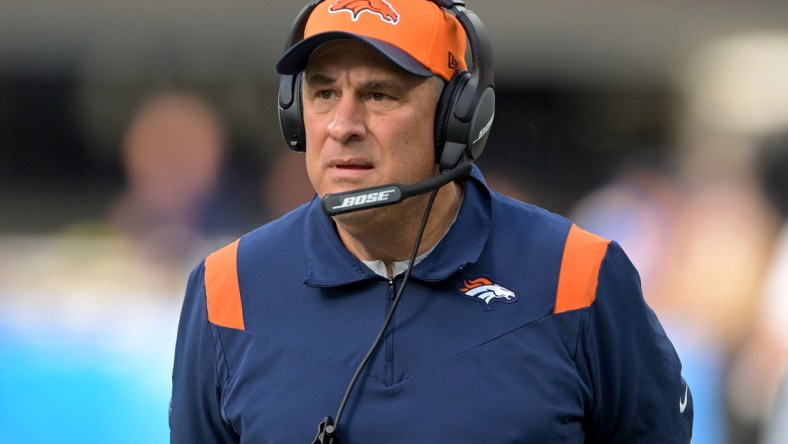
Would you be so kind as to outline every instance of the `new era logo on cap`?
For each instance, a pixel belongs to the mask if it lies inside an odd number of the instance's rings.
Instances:
[[[395,25],[399,22],[399,14],[387,0],[337,0],[327,9],[331,13],[347,12],[351,14],[353,21],[357,21],[360,15],[366,12],[377,15],[385,22],[390,24]]]
[[[448,55],[448,67],[451,69],[456,70],[454,71],[459,70],[459,64],[457,60],[451,52],[449,52]]]

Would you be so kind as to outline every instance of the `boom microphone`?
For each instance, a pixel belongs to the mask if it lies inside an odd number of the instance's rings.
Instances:
[[[324,212],[331,216],[337,215],[359,210],[380,207],[398,203],[407,198],[428,192],[441,187],[453,181],[467,177],[472,169],[472,162],[465,161],[435,177],[410,185],[392,184],[380,186],[375,186],[346,192],[326,194],[322,199],[322,204]]]

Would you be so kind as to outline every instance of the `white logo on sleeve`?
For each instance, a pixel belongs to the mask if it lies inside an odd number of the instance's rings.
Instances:
[[[683,397],[680,398],[679,408],[681,413],[683,414],[687,406],[688,400],[688,386],[689,385],[685,384],[685,391]]]

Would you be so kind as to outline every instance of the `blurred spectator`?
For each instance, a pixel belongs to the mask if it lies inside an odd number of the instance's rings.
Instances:
[[[689,94],[688,110],[682,145],[685,149],[685,176],[692,189],[688,210],[690,223],[695,222],[695,230],[687,230],[680,241],[675,263],[674,289],[687,301],[693,301],[687,308],[703,317],[692,319],[721,341],[727,362],[724,385],[728,442],[733,444],[759,442],[764,422],[769,418],[778,387],[779,376],[784,365],[785,315],[774,302],[785,298],[785,289],[780,296],[776,281],[785,279],[786,266],[781,260],[780,218],[774,201],[769,201],[760,184],[763,171],[756,168],[765,138],[788,127],[788,34],[757,32],[731,37],[708,47],[697,58],[691,68],[687,83]],[[707,259],[704,266],[694,266],[704,255]]]
[[[220,217],[232,215],[225,212],[212,212],[210,206],[215,197],[225,153],[225,135],[219,119],[208,105],[196,96],[186,93],[170,92],[155,96],[142,105],[131,121],[126,132],[123,147],[123,163],[127,181],[126,191],[114,203],[108,222],[115,232],[128,237],[148,250],[154,259],[168,262],[184,260],[190,249],[204,234],[218,228]]]
[[[92,253],[82,253],[79,269],[69,270],[66,281],[92,286],[101,281],[105,287],[117,286],[170,294],[179,299],[182,291],[182,278],[196,262],[218,244],[237,235],[252,224],[237,198],[240,194],[231,189],[233,177],[226,165],[228,151],[226,137],[222,121],[206,100],[194,92],[172,90],[155,92],[145,97],[130,118],[122,139],[121,158],[126,184],[110,205],[105,220],[86,221],[67,228],[61,241],[71,240],[82,245],[72,252],[94,245]]]
[[[110,441],[115,443],[164,442],[167,438],[167,406],[170,390],[170,374],[177,316],[186,276],[199,258],[241,231],[236,226],[238,215],[219,189],[226,147],[221,122],[208,104],[196,95],[182,92],[167,92],[149,97],[130,120],[123,144],[123,163],[128,184],[112,205],[106,220],[83,223],[51,236],[5,235],[0,240],[0,358],[0,443],[77,443]]]
[[[756,321],[745,342],[736,355],[730,373],[729,384],[732,401],[749,406],[748,415],[753,427],[764,426],[763,440],[764,444],[774,444],[788,442],[788,337],[788,260],[788,130],[765,139],[759,150],[758,165],[764,189],[771,202],[781,215],[782,228],[775,245],[756,316]]]
[[[788,263],[779,256],[788,255],[787,234],[777,243],[780,222],[774,207],[761,190],[757,161],[761,141],[767,135],[788,126],[788,35],[758,33],[731,37],[703,48],[690,60],[683,86],[686,103],[680,118],[675,159],[679,167],[674,177],[644,161],[623,169],[613,182],[585,198],[573,211],[579,224],[620,241],[642,273],[644,291],[665,325],[685,364],[685,377],[692,386],[696,412],[693,443],[758,443],[759,432],[775,399],[779,378],[785,366],[786,310]],[[770,174],[784,182],[788,169]],[[776,159],[773,155],[765,162],[775,168]],[[784,435],[774,442],[786,442]]]
[[[668,293],[675,298],[676,306],[685,316],[682,321],[699,347],[719,350],[723,373],[718,390],[724,394],[725,418],[718,424],[729,444],[757,442],[776,390],[774,345],[758,340],[764,319],[759,315],[764,286],[773,261],[780,223],[777,212],[762,190],[757,163],[759,148],[765,137],[788,126],[788,36],[776,33],[756,32],[729,37],[702,48],[691,62],[685,79],[686,103],[679,140],[682,176],[687,192],[682,211],[677,220],[678,231],[667,260],[670,265]]]

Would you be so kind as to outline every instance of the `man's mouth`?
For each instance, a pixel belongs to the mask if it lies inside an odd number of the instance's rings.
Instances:
[[[358,159],[360,160],[351,160],[339,161],[333,162],[331,166],[337,169],[348,170],[368,170],[373,168],[372,164],[368,162]]]
[[[368,165],[346,164],[340,164],[342,165],[337,165],[336,168],[344,169],[361,170],[372,169],[372,165]]]

